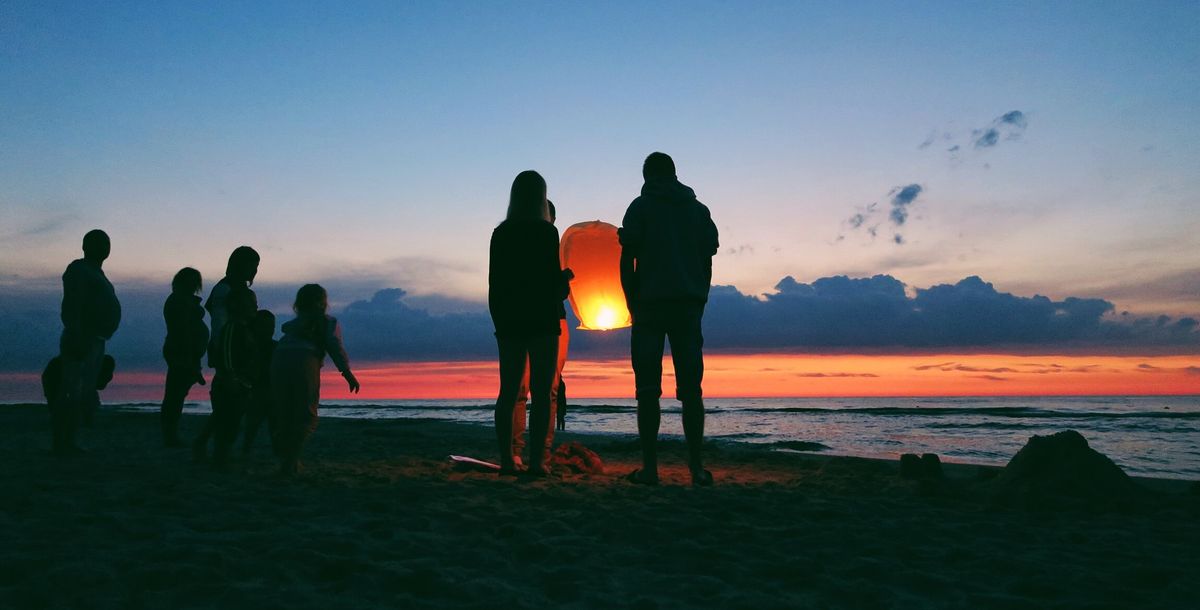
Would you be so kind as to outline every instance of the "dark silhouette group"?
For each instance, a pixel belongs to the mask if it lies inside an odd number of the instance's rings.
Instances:
[[[206,385],[202,361],[213,369],[210,392],[212,412],[191,444],[195,460],[209,460],[215,470],[229,470],[233,448],[244,423],[243,454],[249,453],[264,422],[282,476],[300,472],[302,448],[317,427],[321,368],[328,355],[354,394],[360,389],[343,344],[341,325],[328,312],[328,295],[323,287],[309,283],[298,290],[293,307],[295,318],[281,325],[282,339],[275,341],[275,315],[259,308],[252,286],[261,260],[254,248],[241,245],[230,254],[225,274],[201,304],[202,274],[190,266],[177,271],[162,310],[167,330],[162,352],[167,368],[160,418],[163,443],[168,447],[188,446],[178,433],[182,408],[193,385]],[[619,232],[621,282],[632,318],[631,357],[635,379],[642,466],[625,477],[635,484],[655,485],[659,482],[657,453],[664,346],[670,341],[693,486],[710,486],[714,479],[703,463],[704,409],[702,395],[703,366],[701,321],[708,295],[718,234],[709,211],[677,177],[673,159],[656,151],[643,164],[644,185],[625,213]],[[501,476],[548,476],[555,421],[564,427],[565,389],[562,373],[569,345],[565,306],[574,272],[561,267],[555,208],[547,197],[547,181],[535,171],[523,171],[513,180],[505,219],[494,229],[490,243],[488,304],[496,335],[500,380],[494,420]],[[107,233],[94,229],[83,237],[83,258],[73,261],[63,274],[62,331],[59,354],[47,367],[42,383],[50,406],[53,453],[65,456],[82,452],[76,441],[78,426],[99,405],[98,391],[110,381],[114,364],[104,347],[120,324],[121,305],[102,268],[112,248]],[[528,462],[522,459],[528,394]]]

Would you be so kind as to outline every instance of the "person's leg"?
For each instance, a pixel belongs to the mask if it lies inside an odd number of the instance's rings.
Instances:
[[[676,395],[682,403],[682,417],[689,458],[689,466],[694,482],[703,483],[708,476],[703,470],[704,408],[702,397],[703,361],[702,351],[703,341],[701,323],[704,305],[696,303],[680,303],[677,308],[668,329],[676,380]]]
[[[84,364],[83,357],[73,356],[66,350],[60,350],[60,357],[61,366],[59,384],[54,398],[51,402],[52,451],[57,455],[67,455],[73,452],[75,448],[72,441],[68,439],[70,420],[73,415],[74,403],[78,401],[81,390],[82,371]]]
[[[631,358],[635,376],[638,432],[643,456],[642,478],[648,482],[657,480],[657,455],[656,446],[661,417],[659,399],[662,393],[661,384],[665,333],[655,309],[644,304],[637,307],[631,332]]]
[[[74,358],[69,357],[65,351],[61,351],[62,361],[62,376],[58,401],[57,399],[58,412],[53,421],[54,431],[54,451],[61,455],[77,454],[82,451],[76,443],[76,434],[83,412],[91,395],[95,390],[98,376],[104,353],[104,341],[100,339],[92,339],[87,345],[83,353]]]
[[[549,406],[549,417],[550,425],[546,436],[545,453],[548,457],[552,454],[554,434],[558,420],[558,412],[562,371],[565,363],[569,346],[568,324],[564,318],[560,322],[560,333],[557,339],[557,353],[554,376],[551,382],[551,386]]]
[[[298,473],[301,467],[300,457],[304,446],[315,431],[318,424],[320,385],[320,375],[321,361],[315,358],[308,358],[305,363],[305,381],[303,387],[304,410],[297,410],[296,434],[292,448],[293,455],[291,468]]]
[[[524,372],[514,405],[513,412],[512,445],[512,453],[515,465],[520,466],[522,463],[521,459],[525,446],[525,438],[528,394],[529,396],[529,365],[527,356]]]
[[[257,388],[251,392],[251,399],[247,406],[245,420],[245,430],[243,436],[243,442],[242,449],[243,455],[248,455],[256,438],[259,429],[264,421],[267,417],[267,402],[263,391]]]
[[[160,422],[163,441],[166,447],[179,447],[183,444],[178,435],[178,425],[181,415],[183,404],[189,391],[195,380],[195,372],[179,367],[168,366],[164,391],[164,396],[160,410]]]
[[[213,468],[223,468],[227,466],[229,445],[232,445],[231,430],[236,400],[231,389],[227,387],[227,383],[220,376],[215,376],[212,384],[211,399],[213,412],[211,418],[211,433],[214,445],[213,454]]]
[[[522,339],[497,337],[500,386],[494,413],[494,419],[501,471],[506,474],[514,471],[512,443],[513,409],[522,378],[526,369],[525,363],[528,356],[527,340]]]
[[[551,398],[551,386],[555,376],[558,346],[558,337],[553,334],[532,338],[529,343],[529,363],[531,398],[530,405],[529,445],[530,449],[529,472],[536,474],[548,473],[548,455],[546,451],[550,442],[548,438],[552,424],[550,404]]]

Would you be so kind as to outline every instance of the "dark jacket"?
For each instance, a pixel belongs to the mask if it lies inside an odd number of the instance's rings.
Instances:
[[[214,377],[214,384],[228,384],[248,389],[253,387],[259,375],[259,348],[251,327],[247,322],[228,321],[222,328],[210,350],[210,361],[216,370]]]
[[[638,301],[673,300],[693,300],[703,303],[707,301],[712,275],[712,259],[719,247],[718,232],[707,207],[698,201],[693,190],[673,179],[646,181],[639,196],[630,204],[625,214],[619,234],[624,256],[632,255],[635,260],[634,286],[624,286],[630,297]]]
[[[66,334],[74,341],[85,341],[97,338],[107,340],[114,334],[119,325],[121,317],[121,308],[112,285],[99,265],[85,259],[77,259],[69,265],[62,276],[63,296],[61,307],[61,318]]]
[[[201,299],[196,295],[177,293],[172,293],[166,300],[163,311],[167,332],[163,347],[163,356],[169,366],[176,366],[200,369],[200,362],[208,347],[209,339],[209,331],[204,321],[205,312],[201,305]]]
[[[212,286],[208,299],[204,302],[204,309],[209,312],[211,328],[211,336],[209,348],[209,366],[216,368],[214,357],[215,343],[220,335],[222,327],[228,318],[226,307],[226,300],[235,287],[243,287],[250,289],[247,283],[228,280],[230,278],[223,278]]]
[[[491,239],[489,265],[489,308],[497,337],[505,338],[544,335],[558,335],[562,300],[568,296],[569,285],[562,272],[559,256],[559,233],[552,224],[543,220],[505,220],[494,231]]]

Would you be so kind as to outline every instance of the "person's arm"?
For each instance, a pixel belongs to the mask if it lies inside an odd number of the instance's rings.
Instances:
[[[328,318],[325,327],[325,344],[327,353],[348,384],[351,393],[357,393],[360,387],[359,383],[351,370],[348,355],[344,347],[341,327],[335,318]]]
[[[719,241],[718,230],[711,218],[711,214],[708,208],[704,206],[703,223],[703,228],[705,239],[704,243],[706,252],[710,257],[716,255],[719,249]]]
[[[61,320],[64,327],[63,348],[67,355],[74,359],[82,357],[87,348],[88,334],[85,330],[85,302],[87,294],[88,282],[84,271],[79,267],[80,263],[72,263],[62,275],[63,295],[61,307]]]
[[[618,232],[619,241],[621,245],[620,270],[620,275],[622,287],[628,307],[632,305],[637,296],[639,289],[636,271],[636,261],[642,238],[643,227],[639,211],[635,206],[636,200],[628,209],[622,221],[622,225]]]
[[[557,228],[550,224],[546,242],[546,263],[547,277],[550,279],[556,301],[560,302],[568,297],[570,289],[569,281],[574,277],[572,270],[561,268],[560,249],[560,240]]]
[[[494,323],[498,321],[498,316],[500,312],[499,294],[501,278],[500,276],[502,250],[498,245],[497,231],[493,232],[490,242],[489,249],[488,297],[489,313]]]

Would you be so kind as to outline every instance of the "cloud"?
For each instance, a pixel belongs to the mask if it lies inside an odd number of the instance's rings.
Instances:
[[[984,151],[995,147],[1006,141],[1019,140],[1029,126],[1028,114],[1020,110],[1011,110],[996,117],[983,127],[970,129],[968,133],[953,133],[948,131],[942,132],[943,143],[948,145],[944,149],[952,161],[961,161],[965,149],[969,150]],[[936,129],[917,146],[918,150],[923,150],[931,147],[937,139],[935,135]]]
[[[895,187],[888,192],[889,204],[888,223],[897,228],[905,225],[909,218],[909,208],[925,190],[921,184],[912,183],[907,185]],[[847,219],[844,224],[851,231],[863,228],[877,212],[879,205],[877,201],[863,207]],[[873,239],[878,235],[879,224],[876,223],[866,227],[867,234]],[[893,235],[893,242],[899,245],[904,244],[905,240],[901,234],[897,233]],[[844,235],[839,235],[838,240],[844,239]]]
[[[893,223],[898,226],[904,225],[908,217],[908,213],[907,206],[911,205],[924,190],[921,185],[914,183],[901,187],[896,187],[889,194],[891,197],[891,210],[889,216]]]
[[[803,373],[795,373],[794,376],[804,378],[876,378],[880,376],[872,373],[859,373],[837,372],[830,373],[820,372],[805,372]]]
[[[1003,382],[1008,381],[1011,379],[995,375],[973,375],[971,377],[990,381]]]
[[[869,278],[827,277],[803,284],[788,276],[779,282],[774,293],[758,298],[741,293],[731,286],[714,286],[705,317],[706,346],[721,349],[769,349],[815,351],[838,348],[864,348],[899,349],[932,348],[969,349],[997,346],[1030,349],[1071,346],[1097,351],[1155,347],[1160,349],[1193,350],[1200,346],[1200,335],[1192,318],[1184,318],[1163,323],[1154,318],[1114,317],[1112,303],[1102,299],[1066,298],[1058,301],[1042,296],[1024,297],[998,291],[990,284],[973,275],[956,283],[915,289],[910,297],[904,284],[892,276],[878,275]]]
[[[1091,353],[1115,353],[1120,351],[1194,353],[1200,350],[1200,335],[1195,318],[1113,316],[1111,303],[1103,299],[1028,297],[1001,292],[976,276],[955,283],[912,289],[889,274],[863,278],[833,276],[802,283],[789,276],[780,281],[771,295],[751,296],[731,286],[713,286],[704,319],[705,345],[710,352],[814,352],[863,349],[903,352],[921,349],[1040,351],[1085,350]],[[354,362],[493,360],[497,356],[491,321],[483,303],[435,295],[415,296],[392,286],[356,296],[347,292],[345,305],[334,305],[332,312],[342,322],[348,349]],[[55,281],[0,285],[0,371],[38,371],[57,350],[60,291]],[[122,326],[108,346],[122,369],[162,369],[160,350],[164,331],[161,308],[168,289],[155,283],[116,283],[123,307]],[[625,360],[628,356],[629,329],[602,333],[572,332],[570,348],[572,358]],[[286,322],[294,285],[255,285],[261,305],[272,307]],[[950,360],[918,366],[917,370],[949,370],[981,374],[1016,373],[1015,367],[978,368]],[[800,374],[812,378],[856,375],[834,371]],[[1060,372],[1066,368],[1049,362],[1035,372]],[[578,324],[570,312],[569,324]]]
[[[1003,140],[1014,140],[1019,138],[1028,126],[1027,114],[1019,110],[1011,110],[994,119],[988,127],[972,130],[972,142],[975,149],[993,148]]]

